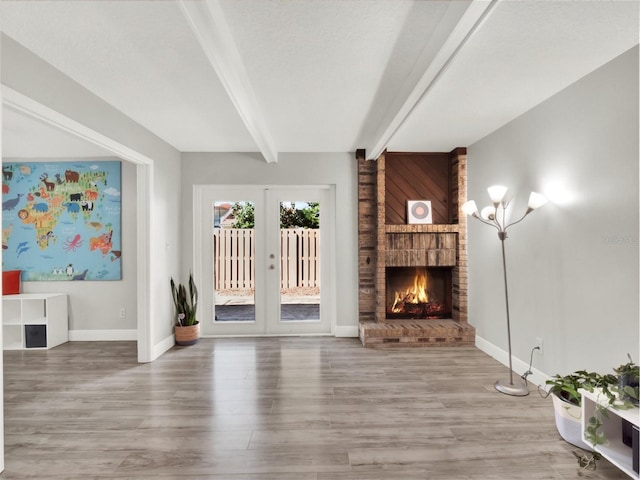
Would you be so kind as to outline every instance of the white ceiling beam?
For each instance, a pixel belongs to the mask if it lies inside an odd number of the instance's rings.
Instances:
[[[153,160],[149,157],[138,152],[56,111],[11,88],[4,84],[0,84],[0,90],[1,106],[5,106],[28,117],[36,120],[79,138],[110,152],[123,159],[138,165],[153,165]]]
[[[217,75],[245,125],[266,161],[270,163],[277,162],[278,155],[268,130],[267,124],[252,86],[250,80],[220,4],[218,0],[179,0],[178,3],[183,13],[209,61]]]
[[[367,158],[376,160],[386,148],[389,141],[404,122],[419,102],[428,92],[455,57],[457,53],[486,19],[494,6],[500,0],[473,0],[433,60],[428,65],[421,77],[397,110],[387,112],[380,125],[375,138],[366,145]]]

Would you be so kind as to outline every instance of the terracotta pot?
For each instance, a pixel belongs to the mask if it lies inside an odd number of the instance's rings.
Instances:
[[[175,341],[177,345],[186,346],[192,345],[198,342],[199,336],[199,322],[191,326],[175,326],[174,329],[175,337]]]

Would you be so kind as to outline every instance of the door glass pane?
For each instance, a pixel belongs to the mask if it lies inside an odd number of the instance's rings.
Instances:
[[[320,321],[320,206],[319,202],[293,201],[282,201],[280,205],[280,271],[281,275],[280,296],[280,318],[282,322],[299,321]]]
[[[215,322],[255,322],[255,264],[254,219],[255,206],[254,202],[236,201],[215,201],[213,205],[213,251],[214,302]]]

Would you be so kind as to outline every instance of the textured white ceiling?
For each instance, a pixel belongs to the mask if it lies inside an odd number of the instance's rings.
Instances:
[[[447,151],[457,146],[468,146],[638,43],[638,1],[534,0],[475,1],[365,0],[208,0],[198,3],[226,26],[231,38],[216,45],[218,54],[235,50],[238,62],[224,63],[226,71],[215,70],[210,54],[188,20],[184,9],[194,0],[138,0],[18,1],[4,0],[0,3],[3,32],[181,151],[258,151],[255,131],[244,124],[252,113],[263,120],[262,132],[279,152],[340,152],[366,148],[380,140],[380,132],[398,110],[412,111],[387,144],[391,151]],[[438,55],[458,22],[479,5],[489,12],[415,106],[409,94]],[[241,109],[229,91],[228,78],[246,78],[247,82],[231,82],[231,89],[255,99],[252,112]],[[19,142],[12,142],[11,115],[5,121],[5,142],[18,148]]]
[[[351,151],[362,145],[369,130],[373,130],[418,62],[424,49],[431,47],[430,61],[470,2],[417,1],[347,1],[341,0],[294,2],[283,0],[260,2],[253,0],[233,0],[223,2],[224,12],[256,93],[261,102],[279,151]]]
[[[3,31],[8,35],[121,111],[181,151],[245,151],[257,151],[256,146],[208,63],[176,3],[172,1],[83,1],[68,1],[2,2]]]
[[[494,8],[484,24],[460,52],[447,70],[414,110],[405,123],[388,144],[389,150],[422,151],[427,144],[430,151],[449,151],[457,146],[469,146],[637,44],[639,39],[640,2],[580,1],[530,1],[502,1]]]

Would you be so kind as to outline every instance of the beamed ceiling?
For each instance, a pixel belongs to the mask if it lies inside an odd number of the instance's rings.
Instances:
[[[638,43],[639,1],[538,0],[516,1],[454,0],[272,0],[20,1],[4,0],[0,3],[3,34],[7,35],[182,152],[261,152],[267,162],[277,161],[280,152],[350,152],[362,147],[372,159],[386,148],[396,151],[449,151],[458,146],[470,145]],[[38,156],[45,152],[84,155],[105,153],[74,138],[46,130],[50,128],[5,108],[3,156]],[[41,140],[36,148],[24,141],[34,134]]]

